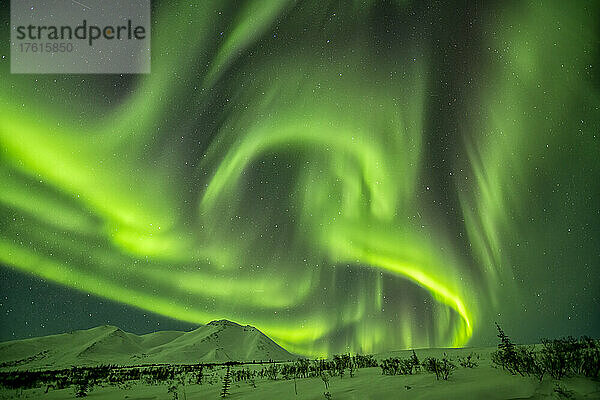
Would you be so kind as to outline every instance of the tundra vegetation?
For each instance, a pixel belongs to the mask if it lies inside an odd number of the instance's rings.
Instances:
[[[479,353],[470,352],[454,358],[444,352],[442,356],[421,358],[414,349],[407,357],[396,357],[378,358],[369,354],[337,354],[328,359],[321,358],[313,359],[302,358],[288,362],[271,361],[183,364],[154,364],[130,366],[112,364],[51,370],[11,370],[11,366],[4,366],[4,371],[0,370],[0,388],[4,390],[14,390],[17,394],[31,388],[40,388],[45,392],[70,388],[74,397],[80,398],[99,387],[116,387],[126,389],[138,384],[162,386],[167,394],[174,399],[184,399],[187,385],[216,385],[221,388],[220,397],[227,398],[242,384],[246,390],[260,390],[261,382],[272,381],[290,381],[292,392],[299,394],[298,380],[316,378],[322,386],[324,399],[333,398],[331,387],[338,380],[344,381],[354,379],[366,368],[377,368],[386,379],[392,379],[396,376],[429,375],[435,376],[435,380],[447,381],[453,379],[453,373],[459,369],[467,371],[479,367],[481,360]],[[571,337],[556,339],[542,339],[541,344],[528,346],[516,345],[497,324],[499,342],[497,349],[490,354],[491,366],[515,375],[534,378],[540,381],[550,379],[555,381],[555,393],[570,393],[559,381],[564,378],[575,377],[585,377],[598,380],[600,369],[600,341],[587,337],[576,339]],[[412,389],[411,385],[405,385],[406,390]]]

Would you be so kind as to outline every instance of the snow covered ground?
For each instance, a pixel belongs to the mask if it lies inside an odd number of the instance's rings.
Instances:
[[[329,387],[326,391],[323,380],[319,377],[273,381],[265,378],[256,378],[253,385],[250,381],[232,382],[229,399],[261,400],[266,399],[326,399],[324,392],[329,391],[333,400],[350,399],[356,400],[415,399],[528,399],[564,398],[555,389],[557,384],[575,399],[600,399],[600,382],[582,378],[567,378],[557,382],[548,377],[541,383],[534,377],[514,376],[491,365],[490,354],[496,348],[473,348],[469,349],[426,349],[416,350],[417,356],[422,360],[427,357],[441,358],[445,352],[458,366],[447,381],[437,380],[434,374],[422,371],[412,375],[383,375],[380,367],[357,369],[353,378],[346,372],[343,378],[333,376],[329,378]],[[87,399],[126,399],[130,400],[173,399],[174,395],[168,392],[169,383],[154,385],[135,383],[121,386],[95,386],[88,394]],[[217,366],[207,377],[202,385],[193,384],[177,385],[178,399],[220,399],[225,366]],[[60,390],[50,389],[47,394],[43,388],[19,391],[11,390],[0,391],[0,398],[59,399],[75,399],[74,387]],[[458,365],[457,358],[471,352],[479,356],[477,368],[465,368]],[[377,360],[389,357],[408,358],[412,353],[407,350],[376,355]],[[249,368],[261,369],[260,365]]]

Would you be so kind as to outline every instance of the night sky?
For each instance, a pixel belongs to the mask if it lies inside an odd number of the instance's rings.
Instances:
[[[151,75],[10,75],[9,40],[0,42],[0,341],[113,324],[138,334],[163,329],[187,329],[221,318],[255,326],[289,350],[313,356],[346,351],[376,352],[409,347],[484,345],[495,344],[494,320],[517,342],[532,343],[543,337],[600,335],[600,153],[599,2],[587,1],[432,2],[428,1],[200,1],[195,3],[172,1],[153,4]],[[9,38],[8,6],[3,2],[1,36]]]

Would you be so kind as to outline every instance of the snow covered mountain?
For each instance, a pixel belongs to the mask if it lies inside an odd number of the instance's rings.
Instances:
[[[133,365],[138,364],[173,363],[217,363],[229,361],[294,360],[296,356],[288,352],[256,328],[249,325],[243,326],[227,320],[211,321],[190,332],[172,331],[162,331],[141,335],[125,332],[117,327],[108,325],[56,335],[0,343],[0,368],[5,369],[61,368],[75,366],[106,364]]]

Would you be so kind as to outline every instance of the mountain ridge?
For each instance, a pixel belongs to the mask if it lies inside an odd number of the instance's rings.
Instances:
[[[0,342],[0,369],[38,369],[67,368],[73,366],[88,366],[104,364],[116,364],[121,365],[218,363],[230,361],[283,361],[297,358],[253,326],[240,324],[224,319],[209,322],[191,331],[158,331],[140,335],[124,331],[117,326],[106,325],[54,335]]]

